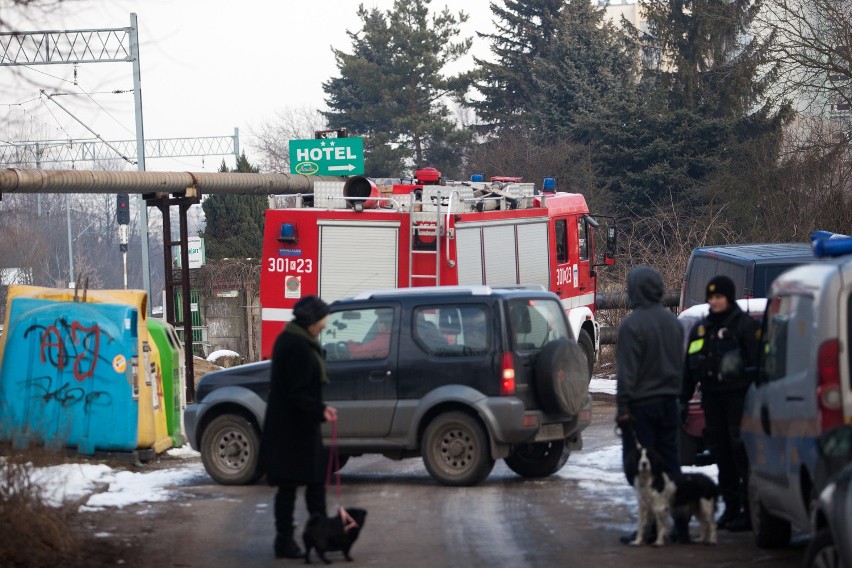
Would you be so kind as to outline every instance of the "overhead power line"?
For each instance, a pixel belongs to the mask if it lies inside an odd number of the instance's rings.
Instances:
[[[66,140],[44,140],[38,141],[0,144],[0,168],[19,167],[38,167],[52,163],[78,164],[87,161],[123,160],[123,156],[136,156],[136,140],[103,141],[95,139],[68,139]],[[233,136],[146,139],[144,142],[146,158],[172,158],[198,156],[232,155],[239,160],[239,130],[235,127]]]

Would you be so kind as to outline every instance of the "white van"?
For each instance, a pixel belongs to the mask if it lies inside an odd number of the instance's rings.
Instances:
[[[823,261],[796,267],[779,276],[772,285],[765,314],[761,367],[758,379],[748,390],[742,425],[742,437],[750,463],[749,498],[753,528],[757,545],[766,548],[784,547],[790,542],[792,525],[806,531],[810,528],[810,507],[820,489],[814,484],[817,458],[817,441],[818,435],[852,420],[852,386],[850,382],[850,329],[852,315],[852,238],[815,242],[814,248]]]

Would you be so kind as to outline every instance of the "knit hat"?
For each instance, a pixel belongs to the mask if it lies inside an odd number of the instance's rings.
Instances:
[[[315,295],[310,295],[302,298],[294,304],[293,313],[293,322],[305,328],[321,320],[330,312],[327,304]]]
[[[735,284],[729,277],[722,275],[717,275],[708,282],[706,290],[706,299],[709,299],[710,296],[714,294],[720,294],[726,297],[730,305],[733,305],[736,301],[736,295]]]

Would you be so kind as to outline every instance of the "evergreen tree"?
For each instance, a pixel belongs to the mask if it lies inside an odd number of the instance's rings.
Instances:
[[[584,0],[574,0],[566,4],[556,20],[549,48],[541,51],[535,58],[528,82],[530,91],[527,95],[528,105],[524,121],[537,139],[544,141],[558,137],[562,139],[575,139],[576,122],[580,117],[598,114],[619,101],[634,96],[638,67],[638,43],[605,16],[605,11]]]
[[[656,82],[659,92],[665,95],[670,109],[683,109],[701,112],[710,117],[742,117],[754,112],[755,107],[764,106],[763,96],[775,79],[777,65],[769,61],[768,54],[775,36],[758,37],[752,33],[752,26],[764,0],[641,0],[649,31],[644,37],[646,53],[659,54],[653,59],[660,64],[647,70],[648,77]]]
[[[783,125],[790,117],[789,105],[774,106],[765,95],[776,75],[765,55],[773,37],[758,38],[751,33],[751,24],[761,0],[642,0],[649,28],[642,38],[647,68],[635,96],[612,105],[605,111],[579,121],[577,134],[593,144],[600,186],[612,191],[612,201],[622,214],[647,215],[662,203],[699,212],[706,207],[716,208],[736,200],[737,206],[728,209],[740,219],[752,216],[755,204],[745,197],[761,190],[753,186],[752,170],[757,167],[774,169]]]
[[[206,257],[212,260],[226,258],[258,258],[262,255],[264,215],[268,205],[267,196],[261,195],[212,194],[203,201],[202,206],[205,216],[205,227],[198,235],[205,239]],[[237,162],[234,172],[258,173],[259,169],[250,163],[243,152]],[[231,172],[223,160],[219,172]]]
[[[384,13],[377,9],[367,10],[361,5],[358,13],[363,25],[360,33],[347,32],[352,40],[352,55],[333,49],[341,75],[323,84],[329,111],[324,113],[331,127],[347,127],[351,134],[365,137],[365,166],[368,175],[379,177],[398,175],[405,166],[433,166],[444,172],[452,172],[458,169],[468,135],[456,125],[445,102],[447,97],[461,97],[472,81],[470,72],[446,77],[444,68],[467,53],[471,45],[471,39],[456,41],[459,27],[468,17],[461,11],[456,16],[447,9],[429,18],[429,0],[396,0],[393,9]]]
[[[530,72],[538,58],[548,59],[550,49],[559,26],[558,19],[566,0],[506,0],[502,3],[492,2],[491,9],[494,16],[495,33],[478,33],[480,37],[491,41],[491,50],[496,60],[491,62],[475,58],[480,73],[475,88],[483,95],[481,100],[471,102],[485,130],[493,132],[517,126],[518,122],[539,98],[534,96],[536,87],[530,79]]]

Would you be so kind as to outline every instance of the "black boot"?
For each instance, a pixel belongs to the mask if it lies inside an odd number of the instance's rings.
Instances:
[[[300,547],[298,546],[293,537],[293,530],[276,534],[274,546],[275,554],[275,558],[304,558],[304,553]]]

